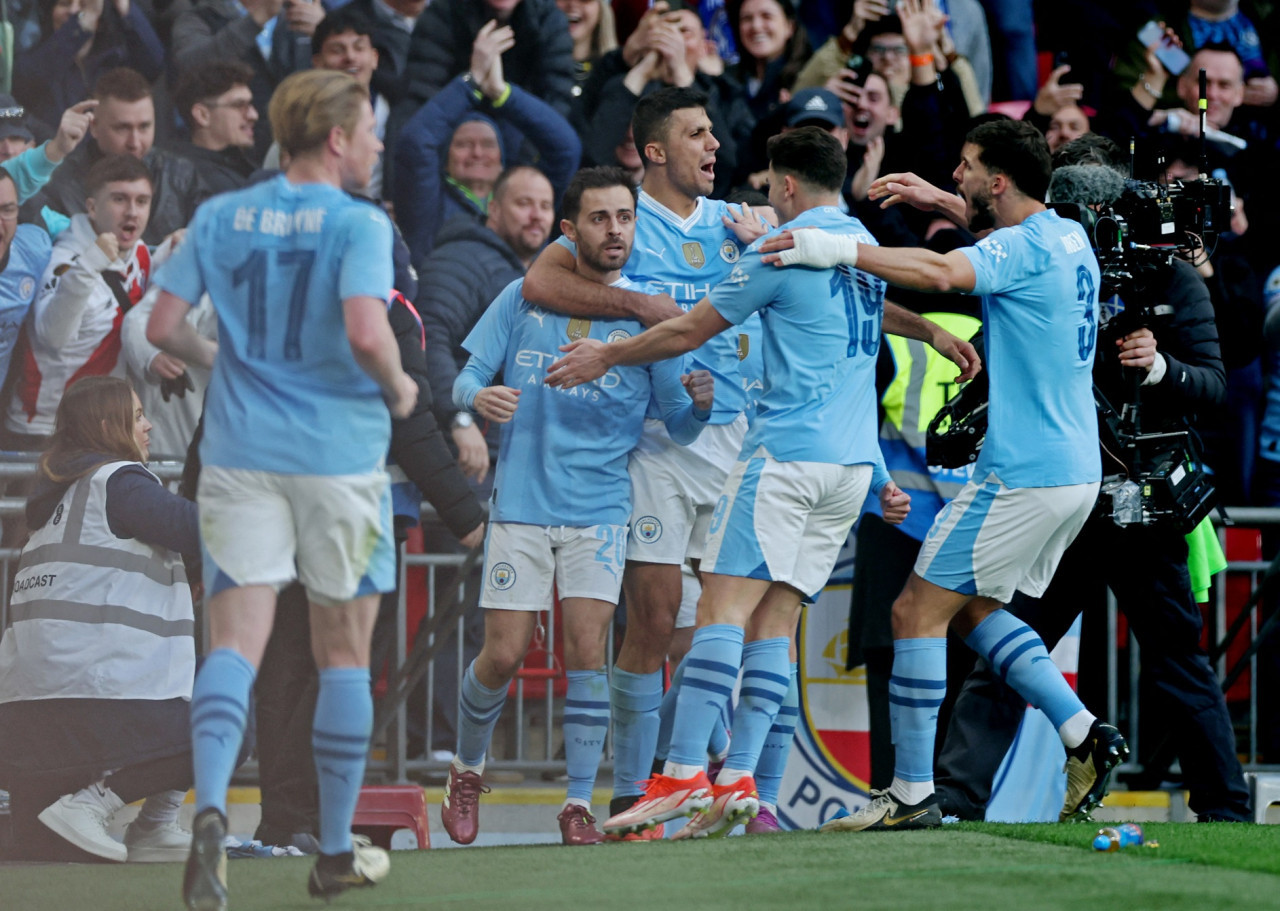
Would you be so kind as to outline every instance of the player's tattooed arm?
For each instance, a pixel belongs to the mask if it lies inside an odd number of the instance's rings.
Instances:
[[[612,287],[586,278],[575,271],[575,257],[570,250],[557,243],[551,243],[542,251],[527,272],[522,291],[526,300],[550,310],[568,315],[596,318],[633,318],[650,327],[681,314],[682,310],[668,294],[651,295]]]

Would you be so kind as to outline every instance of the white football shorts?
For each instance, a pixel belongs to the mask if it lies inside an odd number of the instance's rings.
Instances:
[[[617,604],[626,554],[627,526],[604,524],[586,527],[544,526],[496,522],[490,524],[486,537],[484,584],[479,604],[485,609],[540,611],[552,608],[553,586],[560,598],[589,598]]]
[[[808,597],[817,594],[825,586],[870,487],[872,472],[870,464],[842,465],[813,462],[778,462],[761,447],[750,459],[736,463],[715,510],[701,567],[702,571],[786,583]]]
[[[1037,598],[1044,593],[1063,554],[1088,519],[1097,499],[1100,483],[1048,487],[1009,489],[993,474],[983,481],[970,480],[956,497],[940,510],[923,544],[913,570],[925,580],[948,590],[1008,603],[1016,590]]]
[[[681,564],[688,558],[697,559],[702,557],[711,516],[729,473],[738,459],[747,428],[746,415],[739,415],[732,423],[707,426],[692,444],[683,446],[671,440],[661,420],[646,420],[644,436],[631,455],[629,464],[632,492],[632,517],[627,559],[645,563]]]
[[[231,587],[267,585],[278,591],[296,579],[305,587],[311,602],[332,606],[365,595],[395,590],[395,555],[388,474],[381,470],[364,475],[321,476],[291,475],[252,470],[205,466],[201,472],[197,496],[204,561],[205,590],[210,596]]]

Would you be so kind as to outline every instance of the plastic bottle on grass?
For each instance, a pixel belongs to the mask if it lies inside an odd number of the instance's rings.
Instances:
[[[1144,845],[1144,837],[1142,829],[1137,823],[1125,823],[1118,826],[1101,828],[1098,832],[1093,842],[1094,850],[1105,852],[1114,852],[1127,847]]]

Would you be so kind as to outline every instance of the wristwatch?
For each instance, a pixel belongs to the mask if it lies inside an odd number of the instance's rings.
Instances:
[[[455,429],[462,428],[466,428],[474,426],[474,418],[470,413],[463,411],[459,411],[454,416],[451,423],[451,427]]]

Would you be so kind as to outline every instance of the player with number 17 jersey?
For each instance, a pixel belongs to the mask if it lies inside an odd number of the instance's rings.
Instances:
[[[218,316],[219,350],[207,394],[201,457],[205,465],[277,473],[333,476],[362,474],[381,468],[389,445],[390,419],[378,385],[356,362],[346,335],[341,301],[362,295],[386,300],[392,285],[391,227],[386,214],[332,186],[316,183],[292,184],[283,175],[207,201],[198,210],[187,236],[157,280],[165,289],[184,300],[195,301],[208,291]]]

